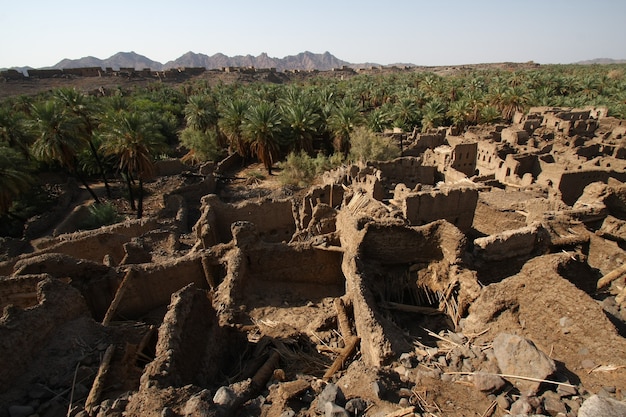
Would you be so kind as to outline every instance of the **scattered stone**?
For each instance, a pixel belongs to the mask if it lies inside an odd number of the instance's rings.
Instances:
[[[478,390],[483,392],[492,393],[496,392],[500,390],[505,386],[506,382],[504,379],[497,375],[488,373],[480,372],[476,372],[472,377],[472,381],[474,385]]]
[[[379,399],[383,399],[385,389],[379,381],[373,381],[371,385],[374,396]]]
[[[211,408],[211,399],[210,392],[206,389],[199,392],[188,399],[183,409],[184,415],[194,415],[192,416],[209,415]]]
[[[164,407],[162,411],[161,412],[161,417],[175,417],[178,415],[169,407]]]
[[[556,371],[556,367],[554,361],[536,347],[533,342],[519,336],[505,333],[501,333],[493,340],[493,348],[499,367],[504,374],[527,377],[538,379],[545,379]],[[541,383],[519,379],[514,379],[513,382],[523,394],[535,394],[539,388]]]
[[[338,385],[333,383],[328,383],[318,397],[317,410],[321,413],[326,412],[326,403],[332,403],[341,407],[345,405],[346,401],[345,397],[342,391]]]
[[[595,362],[593,360],[589,359],[585,359],[581,361],[581,365],[583,369],[592,369],[596,367],[597,366]]]
[[[216,392],[213,398],[213,401],[215,404],[227,406],[232,404],[236,398],[236,393],[230,388],[226,386],[221,386]]]
[[[573,396],[578,394],[578,390],[575,387],[567,385],[558,385],[557,388],[557,393],[562,397],[568,397]],[[563,381],[566,382],[568,381]]]
[[[586,400],[585,400],[578,411],[578,417],[621,417],[626,416],[626,403],[610,398],[602,398],[597,395],[593,395]]]
[[[398,405],[404,408],[408,407],[409,405],[409,401],[408,399],[403,397],[404,398],[400,398]]]
[[[342,407],[332,402],[326,402],[324,406],[324,410],[325,417],[350,417],[347,411]]]
[[[565,405],[561,400],[560,396],[556,393],[552,391],[547,391],[542,395],[543,407],[544,411],[548,413],[549,415],[554,416],[560,413],[565,415],[567,412]]]
[[[399,392],[398,390],[398,395],[403,398],[409,398],[413,395],[412,391],[406,388],[400,388]]]
[[[414,358],[411,354],[407,353],[402,353],[399,359],[400,364],[406,368],[410,369],[414,368],[415,364],[414,362]]]
[[[368,405],[367,401],[360,398],[355,398],[350,400],[346,402],[345,408],[350,414],[358,416],[363,414],[366,409],[367,409]]]
[[[282,417],[294,417],[295,415],[295,411],[290,408],[286,410],[279,416]]]
[[[508,397],[504,394],[502,394],[496,397],[496,399],[497,405],[503,410],[508,410],[510,406],[510,401]]]

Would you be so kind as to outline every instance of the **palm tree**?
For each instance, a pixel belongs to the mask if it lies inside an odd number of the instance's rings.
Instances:
[[[333,107],[333,108],[328,120],[328,125],[334,136],[333,146],[336,152],[340,152],[347,156],[349,152],[350,140],[350,135],[354,128],[363,124],[365,120],[360,111],[357,103],[349,99],[345,99]]]
[[[392,127],[394,122],[393,116],[392,112],[388,106],[382,106],[375,109],[368,114],[367,121],[368,126],[371,131],[380,133]]]
[[[16,150],[9,147],[4,144],[0,143],[0,215],[8,214],[14,200],[21,194],[29,190],[34,181],[27,168],[28,164],[22,155]]]
[[[471,111],[469,102],[465,99],[461,99],[453,102],[450,105],[447,114],[451,118],[453,125],[459,128],[459,129],[463,129],[467,124],[470,118]]]
[[[313,153],[313,138],[319,129],[321,118],[315,106],[315,102],[307,96],[294,102],[286,102],[281,108],[284,121],[292,137],[295,141],[295,146],[296,150],[302,150],[309,154]]]
[[[143,214],[143,182],[154,175],[153,154],[159,152],[165,148],[164,139],[159,130],[159,126],[154,124],[142,114],[135,112],[121,112],[107,122],[103,132],[104,140],[101,146],[105,154],[114,155],[118,158],[120,171],[126,173],[130,198],[133,202],[131,183],[133,179],[137,179],[139,183],[139,191],[137,207],[137,218],[141,218]]]
[[[0,142],[5,142],[10,147],[19,151],[27,158],[29,158],[29,146],[31,142],[31,137],[25,126],[25,121],[20,112],[11,111],[8,107],[3,106],[0,110]]]
[[[208,95],[193,95],[188,98],[188,102],[184,109],[185,120],[188,127],[201,132],[206,132],[207,130],[216,128],[218,124],[219,116],[218,110],[215,101]]]
[[[108,198],[112,197],[104,166],[93,140],[93,134],[97,121],[94,116],[94,112],[93,103],[89,103],[86,96],[73,88],[62,88],[54,91],[53,95],[55,99],[62,103],[66,108],[72,114],[77,118],[79,123],[78,130],[88,145],[92,156],[97,164],[98,170],[103,180]]]
[[[502,98],[502,118],[508,121],[511,121],[515,113],[516,112],[524,110],[529,101],[528,95],[526,90],[523,87],[517,86],[506,89]]]
[[[41,161],[56,162],[71,174],[79,179],[98,205],[101,201],[89,186],[78,168],[76,161],[77,153],[84,145],[83,137],[80,132],[78,119],[73,115],[68,115],[57,101],[50,100],[33,106],[31,112],[32,118],[29,122],[30,127],[34,133],[36,139],[32,146],[32,154]]]
[[[401,128],[406,131],[411,131],[415,126],[419,124],[420,116],[420,110],[417,102],[411,98],[403,97],[393,106],[394,120],[394,125]]]
[[[428,129],[437,127],[441,126],[441,125],[444,120],[446,112],[446,107],[441,101],[437,100],[434,100],[427,102],[423,109],[422,128],[422,132],[426,132]]]
[[[239,154],[242,158],[245,164],[248,159],[251,155],[249,145],[244,137],[243,126],[249,106],[248,101],[238,98],[232,98],[225,101],[221,102],[220,111],[222,116],[219,120],[220,129],[222,130],[228,139],[230,148]]]
[[[279,137],[282,130],[280,114],[275,105],[266,101],[262,101],[254,104],[249,108],[243,127],[243,133],[249,145],[251,151],[264,165],[269,175],[272,175],[272,166],[279,154]]]

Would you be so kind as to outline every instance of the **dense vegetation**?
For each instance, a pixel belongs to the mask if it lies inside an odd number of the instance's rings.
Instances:
[[[426,72],[405,71],[384,75],[359,75],[342,80],[320,76],[303,83],[284,85],[264,83],[209,86],[204,82],[174,86],[156,83],[148,87],[101,97],[84,94],[73,89],[60,89],[30,97],[14,97],[0,103],[0,213],[3,217],[22,218],[26,214],[23,204],[16,204],[34,188],[39,173],[60,170],[77,179],[88,191],[90,181],[98,180],[104,183],[110,198],[109,180],[113,178],[124,180],[132,208],[142,215],[143,183],[153,175],[154,160],[163,156],[184,155],[183,160],[192,163],[219,159],[235,151],[247,161],[259,160],[270,174],[280,161],[287,183],[307,184],[314,174],[346,160],[391,158],[399,154],[376,133],[395,127],[408,131],[454,125],[460,128],[481,123],[509,122],[515,113],[538,105],[579,107],[591,105],[608,106],[611,117],[626,118],[626,65],[595,66],[549,66],[512,71],[491,69],[466,71],[447,76]],[[97,205],[101,201],[92,193]]]

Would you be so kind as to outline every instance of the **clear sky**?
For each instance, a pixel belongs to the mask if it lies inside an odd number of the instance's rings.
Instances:
[[[100,1],[54,0],[0,0],[0,68],[18,66],[45,67],[54,65],[64,58],[77,59],[88,55],[104,59],[118,52],[135,52],[162,63],[175,59],[189,51],[211,55],[220,52],[230,56],[263,53],[280,58],[306,51],[321,53],[328,51],[340,59],[353,63],[371,62],[380,64],[409,63],[420,65],[447,65],[511,61],[516,62],[567,63],[596,58],[626,59],[626,0],[620,0],[364,0],[314,0],[308,1],[288,0],[169,0],[108,0]]]

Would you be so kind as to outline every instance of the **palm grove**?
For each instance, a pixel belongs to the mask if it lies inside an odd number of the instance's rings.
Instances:
[[[407,131],[453,125],[460,128],[483,123],[510,122],[515,112],[527,110],[531,106],[568,106],[605,105],[613,117],[626,118],[626,66],[622,65],[595,66],[547,66],[513,71],[501,70],[470,70],[445,77],[431,72],[399,72],[383,75],[358,75],[345,80],[320,76],[295,84],[221,84],[211,87],[203,81],[175,86],[155,82],[148,87],[127,91],[119,90],[111,96],[100,97],[65,88],[33,96],[14,97],[0,102],[0,214],[3,218],[24,221],[32,212],[34,192],[41,187],[43,172],[60,171],[76,179],[92,195],[96,207],[111,197],[111,181],[123,182],[130,206],[140,218],[143,213],[144,182],[153,176],[155,159],[185,152],[184,161],[193,164],[211,160],[216,161],[231,153],[238,153],[245,163],[260,161],[271,176],[273,167],[281,166],[284,181],[302,185],[311,181],[315,174],[347,160],[387,159],[400,155],[397,146],[377,134],[395,126]],[[100,182],[106,191],[106,197],[99,198],[89,184]]]

